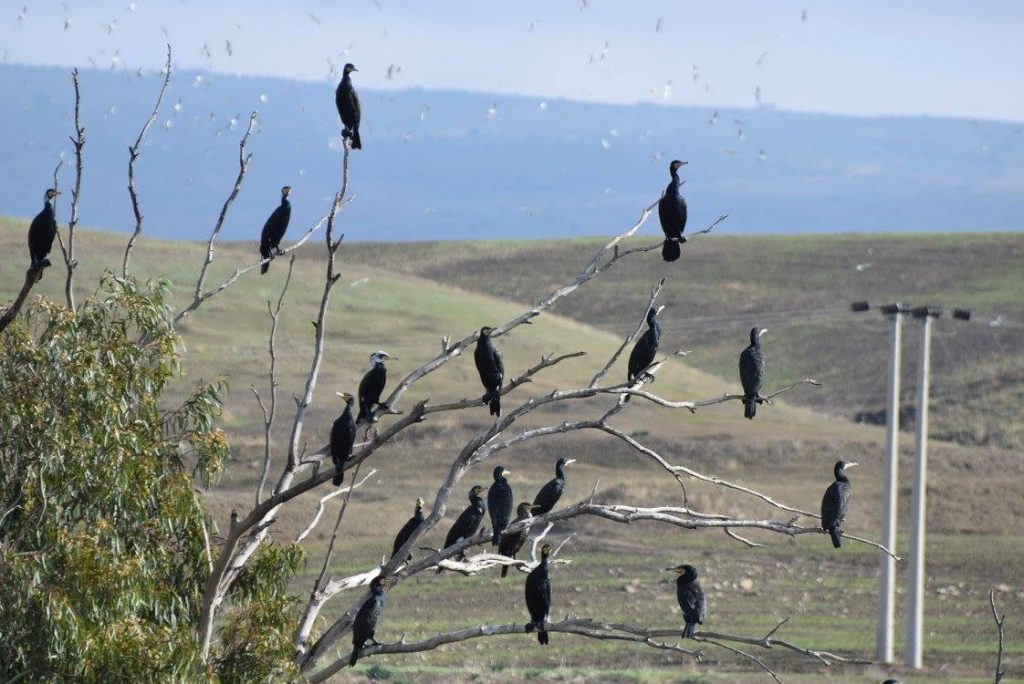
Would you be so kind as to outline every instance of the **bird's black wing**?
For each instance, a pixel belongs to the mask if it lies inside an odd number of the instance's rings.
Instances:
[[[654,340],[652,330],[648,329],[636,342],[631,352],[628,363],[628,376],[630,380],[634,379],[638,375],[653,362],[655,356],[657,351],[657,344]]]
[[[547,572],[538,567],[531,572],[526,581],[525,596],[527,607],[532,621],[539,623],[547,617],[550,609],[551,595],[550,583]]]
[[[500,353],[492,344],[492,356],[494,360],[494,364],[497,370],[498,376],[498,388],[503,383],[504,373],[503,359]]]
[[[686,583],[677,586],[677,598],[681,609],[683,613],[685,622],[690,623],[703,623],[706,615],[706,611],[705,596],[701,586],[697,581]]]
[[[371,416],[375,407],[379,401],[386,384],[386,368],[381,364],[376,364],[363,376],[358,389],[359,409],[359,415],[360,419]]]
[[[540,515],[549,512],[555,505],[559,499],[562,493],[562,484],[556,477],[543,486],[534,498],[533,505],[541,507],[534,511],[534,515]]]
[[[670,183],[664,194],[660,200],[658,207],[660,223],[666,238],[676,238],[680,237],[681,233],[677,209],[677,189],[673,187],[675,183]]]
[[[467,538],[475,534],[482,519],[483,512],[472,504],[464,509],[450,529],[446,537],[445,548],[450,547],[461,539]]]
[[[845,516],[845,505],[849,495],[840,484],[843,484],[837,481],[831,484],[826,491],[823,497],[821,505],[821,521],[823,529],[827,529],[837,526],[842,522],[841,518]]]
[[[739,367],[740,377],[745,395],[758,395],[760,391],[761,387],[764,369],[764,360],[761,350],[751,345],[744,349],[740,356],[739,363]]]
[[[392,557],[401,548],[419,526],[422,521],[415,516],[413,516],[405,523],[396,536],[393,546],[392,553]]]

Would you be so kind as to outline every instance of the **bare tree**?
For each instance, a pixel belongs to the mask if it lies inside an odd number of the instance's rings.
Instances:
[[[293,638],[297,664],[310,681],[322,681],[346,665],[349,657],[335,658],[340,640],[351,631],[354,615],[368,594],[357,591],[344,613],[313,640],[313,628],[326,606],[344,593],[367,586],[375,576],[384,575],[396,583],[437,567],[468,575],[504,565],[526,572],[536,565],[536,542],[549,532],[551,523],[589,516],[617,525],[643,520],[688,530],[718,530],[744,545],[759,545],[741,536],[737,530],[754,529],[790,536],[822,533],[815,514],[787,504],[758,490],[677,464],[614,425],[614,418],[629,406],[629,397],[668,409],[694,413],[716,404],[742,400],[742,394],[730,393],[703,400],[677,400],[657,395],[645,387],[678,352],[655,360],[636,383],[601,384],[611,367],[643,328],[643,314],[637,326],[608,359],[596,367],[589,384],[527,397],[463,444],[439,486],[428,516],[392,558],[349,577],[332,578],[327,575],[331,553],[354,489],[367,481],[365,477],[347,488],[319,495],[313,518],[296,539],[303,542],[322,520],[326,500],[345,493],[344,503],[336,517],[328,552],[314,581]],[[684,505],[638,506],[627,503],[595,504],[596,485],[590,498],[510,526],[509,532],[544,527],[535,537],[530,560],[516,560],[485,551],[457,561],[465,552],[490,540],[487,530],[406,564],[405,560],[423,536],[443,519],[452,490],[474,466],[496,453],[548,436],[593,429],[626,444],[640,457],[653,461],[680,485]],[[337,216],[349,201],[349,146],[345,146],[341,186],[326,218],[324,283],[314,329],[311,360],[303,391],[295,396],[296,410],[284,449],[286,456],[269,495],[264,495],[271,464],[277,381],[275,335],[293,264],[275,308],[270,306],[269,372],[270,392],[267,401],[252,387],[264,418],[264,460],[252,508],[244,514],[233,511],[222,543],[214,551],[212,569],[203,596],[199,635],[205,657],[215,639],[216,615],[238,574],[266,538],[285,506],[333,479],[334,468],[322,467],[329,450],[326,444],[311,452],[302,437],[308,411],[313,402],[326,345],[325,325],[331,293],[339,277],[336,261],[343,236],[335,237]],[[462,398],[436,404],[423,398],[402,409],[401,401],[407,391],[424,378],[456,360],[478,339],[476,331],[453,343],[448,336],[442,340],[441,351],[399,380],[385,401],[381,414],[395,419],[367,436],[343,467],[357,472],[364,462],[403,432],[437,413],[474,409],[482,405],[482,398]],[[656,204],[644,209],[635,224],[603,245],[571,281],[491,332],[496,338],[526,324],[624,259],[660,249],[662,242],[623,249],[623,242],[640,231]],[[548,629],[588,638],[632,642],[700,658],[702,651],[662,641],[679,635],[679,630],[614,624],[591,618],[573,617],[551,624]],[[784,519],[741,517],[695,509],[686,501],[685,479],[704,481],[756,499],[786,513]],[[747,658],[774,676],[767,663],[742,648],[779,646],[821,662],[863,662],[798,646],[773,638],[783,621],[760,638],[707,631],[698,634],[699,645],[709,644]],[[469,639],[525,632],[524,624],[471,626],[414,643],[381,644],[364,648],[361,655],[418,652]],[[610,404],[594,417],[514,431],[517,421],[546,407],[607,396]],[[197,309],[206,299],[236,282],[243,269],[207,294],[202,288],[216,235],[245,172],[247,131],[240,144],[239,171],[234,190],[210,239],[192,303],[175,317],[178,321]],[[528,386],[535,376],[568,359],[583,356],[582,349],[551,354],[511,377],[500,393],[508,395]],[[764,395],[765,402],[798,386],[819,384],[809,378]],[[663,282],[654,285],[647,307],[654,306]],[[891,552],[873,541],[846,534],[847,538]],[[688,239],[710,233],[725,216]],[[798,524],[805,517],[811,524]]]
[[[989,601],[992,614],[997,629],[998,645],[996,660],[994,679],[994,684],[1000,684],[1006,673],[1002,668],[1002,661],[1004,638],[1004,630],[1005,614],[998,615],[994,597],[995,595],[994,589],[989,591]]]

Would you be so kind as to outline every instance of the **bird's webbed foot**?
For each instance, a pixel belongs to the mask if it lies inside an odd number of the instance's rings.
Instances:
[[[285,252],[280,248],[275,246],[274,251],[274,255],[279,256],[284,256]]]

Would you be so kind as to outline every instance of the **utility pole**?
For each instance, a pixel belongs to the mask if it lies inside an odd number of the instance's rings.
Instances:
[[[923,645],[922,641],[924,612],[926,503],[928,422],[931,338],[932,321],[941,315],[941,308],[925,306],[912,309],[913,316],[923,324],[918,373],[918,391],[916,417],[915,461],[911,518],[910,568],[907,580],[907,592],[908,596],[904,664],[912,669],[921,669],[923,665]]]
[[[882,543],[887,549],[895,550],[897,541],[899,438],[899,413],[902,321],[905,314],[909,312],[909,307],[897,302],[881,306],[881,312],[892,319],[891,348],[887,393],[886,451],[883,492]],[[894,626],[896,569],[895,558],[881,550],[879,564],[880,579],[876,641],[876,660],[882,663],[892,663],[894,656]]]

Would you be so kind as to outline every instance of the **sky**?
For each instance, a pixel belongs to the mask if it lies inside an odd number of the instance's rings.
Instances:
[[[1024,4],[1016,0],[981,0],[969,3],[950,0],[860,1],[719,0],[713,3],[688,1],[518,0],[514,2],[358,0],[342,2],[94,0],[6,0],[0,4],[0,58],[6,63],[153,70],[163,63],[165,42],[171,43],[176,66],[239,74],[333,81],[345,61],[357,64],[361,86],[386,89],[442,88],[613,103],[652,102],[733,107],[771,106],[781,109],[859,115],[922,115],[1024,121]]]

